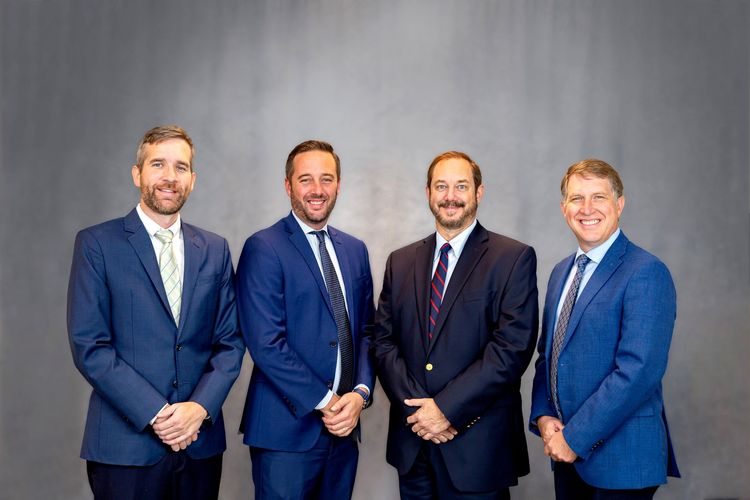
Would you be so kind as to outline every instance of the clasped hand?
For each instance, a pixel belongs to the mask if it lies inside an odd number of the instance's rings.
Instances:
[[[565,439],[563,432],[564,426],[560,420],[554,417],[546,416],[542,416],[536,421],[542,438],[545,445],[544,450],[545,455],[549,456],[552,460],[561,462],[572,463],[576,460],[577,455],[570,447]]]
[[[154,431],[159,438],[175,452],[186,449],[191,444],[198,439],[199,429],[208,414],[206,410],[200,404],[189,401],[187,402],[177,403],[165,406],[157,415],[156,419],[152,425]]]
[[[411,424],[411,428],[413,432],[423,439],[431,441],[436,444],[446,443],[454,438],[458,433],[436,404],[433,398],[421,398],[417,399],[407,399],[403,402],[408,406],[413,407],[418,407],[417,411],[407,418],[407,423]]]
[[[320,410],[323,415],[322,420],[330,434],[340,437],[348,436],[356,426],[364,403],[364,400],[360,394],[353,392],[349,392],[340,397],[335,392],[326,407]]]

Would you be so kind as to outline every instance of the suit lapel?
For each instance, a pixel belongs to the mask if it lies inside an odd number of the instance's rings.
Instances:
[[[552,274],[548,286],[548,295],[549,299],[545,301],[545,306],[544,317],[548,320],[544,323],[546,338],[545,352],[548,360],[550,359],[555,325],[557,319],[556,314],[557,308],[561,299],[564,285],[567,277],[574,262],[576,253],[563,260],[557,271]]]
[[[313,276],[323,297],[323,301],[332,316],[334,315],[325,283],[319,267],[309,243],[307,237],[303,232],[296,220],[291,214],[284,219],[284,222],[291,242],[297,249]]]
[[[429,294],[431,279],[431,270],[436,242],[436,238],[434,234],[422,241],[422,244],[415,249],[415,263],[414,276],[415,298],[417,306],[417,312],[420,329],[418,333],[421,344],[427,354],[427,323],[429,315]]]
[[[353,325],[357,324],[356,319],[353,315],[356,310],[354,306],[353,279],[351,264],[351,260],[346,248],[342,241],[338,231],[334,228],[328,225],[328,232],[333,244],[344,284],[349,317],[352,335],[354,335],[356,330]]]
[[[476,226],[469,236],[459,258],[446,289],[444,291],[444,296],[433,332],[433,337],[428,350],[428,355],[436,343],[452,307],[471,274],[487,249],[488,236],[486,231],[478,222]]]
[[[138,216],[137,212],[134,208],[124,219],[124,230],[131,234],[128,239],[146,272],[164,307],[171,317],[171,312],[156,258],[153,245],[148,234]]]
[[[179,329],[178,336],[182,332],[188,315],[190,310],[190,306],[196,282],[199,269],[201,250],[200,241],[194,229],[189,225],[183,222],[182,226],[184,250],[184,275],[183,280]]]
[[[628,241],[622,232],[606,253],[600,264],[599,264],[575,303],[569,321],[568,328],[560,350],[564,349],[575,331],[584,311],[593,298],[599,291],[621,264],[627,247]]]

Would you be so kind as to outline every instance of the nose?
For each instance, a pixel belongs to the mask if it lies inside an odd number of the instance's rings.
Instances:
[[[585,198],[583,203],[581,206],[580,211],[585,214],[590,214],[593,210],[593,203],[591,198]]]
[[[170,164],[166,164],[165,168],[163,170],[163,174],[164,180],[170,181],[174,181],[177,178],[176,165]]]

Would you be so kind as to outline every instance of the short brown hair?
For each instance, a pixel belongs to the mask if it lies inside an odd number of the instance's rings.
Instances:
[[[472,174],[475,186],[475,191],[482,183],[482,176],[480,167],[465,153],[458,151],[449,151],[442,153],[433,159],[429,166],[427,173],[427,188],[430,189],[433,172],[436,165],[443,160],[454,159],[462,159],[468,162],[472,169]]]
[[[618,198],[623,195],[623,184],[617,171],[610,165],[602,160],[594,159],[585,159],[570,166],[562,179],[560,188],[563,200],[567,197],[567,187],[570,177],[574,175],[580,175],[584,177],[590,176],[607,179],[614,194]]]
[[[190,147],[191,154],[190,157],[190,167],[192,171],[192,161],[194,153],[194,148],[192,140],[184,129],[176,125],[164,125],[155,127],[146,132],[141,141],[138,147],[136,157],[136,164],[141,170],[145,159],[145,150],[146,146],[156,144],[173,139],[177,139],[185,141]]]
[[[340,160],[330,143],[318,140],[307,140],[294,147],[287,157],[285,168],[285,174],[287,179],[290,180],[293,173],[293,161],[296,156],[303,153],[313,151],[320,151],[330,153],[333,157],[335,161],[337,179],[341,179],[340,168]]]

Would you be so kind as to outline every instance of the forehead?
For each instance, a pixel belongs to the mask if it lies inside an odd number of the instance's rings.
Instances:
[[[455,182],[461,180],[466,180],[473,184],[472,168],[468,161],[460,158],[450,158],[441,161],[435,165],[432,175],[432,183],[439,181],[451,181]]]
[[[185,141],[181,139],[169,139],[158,143],[146,144],[144,150],[146,160],[147,159],[162,157],[178,157],[184,161],[190,162],[191,152],[189,144]]]
[[[568,195],[574,192],[612,192],[612,187],[608,179],[604,177],[598,177],[589,175],[585,176],[580,174],[574,174],[569,178],[567,187]]]
[[[324,151],[314,150],[316,151],[306,151],[295,156],[293,160],[293,171],[295,176],[300,176],[306,174],[327,174],[336,175],[336,165],[335,160],[332,154]]]

